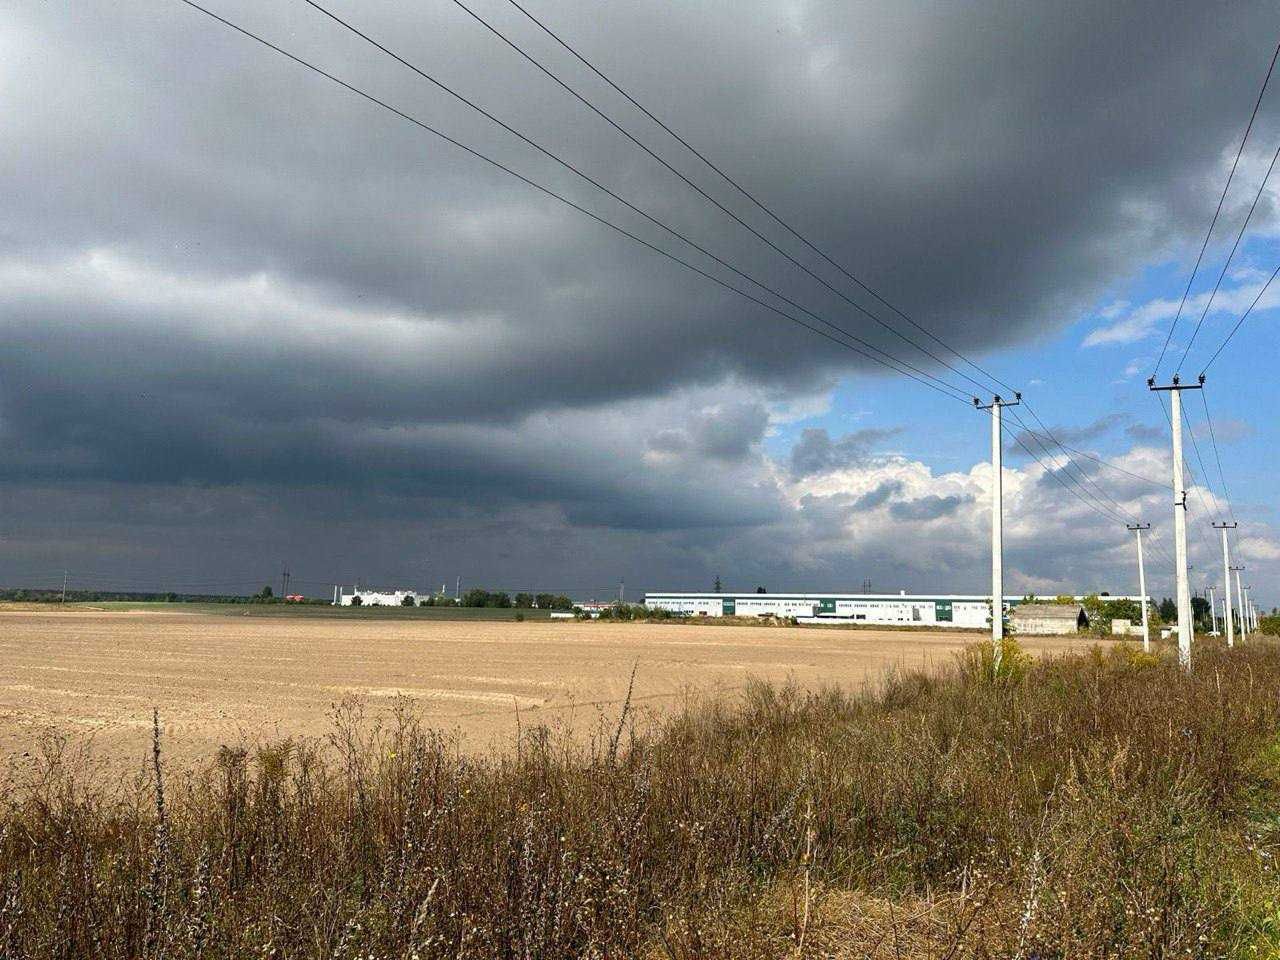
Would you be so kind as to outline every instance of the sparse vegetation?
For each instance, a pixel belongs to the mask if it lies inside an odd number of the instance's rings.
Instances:
[[[644,727],[625,708],[587,738],[528,728],[512,754],[465,760],[448,738],[423,728],[406,706],[386,725],[366,723],[355,700],[337,706],[328,743],[286,741],[254,752],[225,749],[201,776],[163,781],[161,752],[149,777],[117,788],[94,780],[49,741],[38,764],[13,774],[0,819],[0,954],[18,957],[726,957],[1268,957],[1280,950],[1280,888],[1272,865],[1280,838],[1280,648],[1257,643],[1227,654],[1199,646],[1195,675],[1129,647],[1033,663],[1009,643],[1000,678],[990,679],[990,651],[979,644],[942,674],[903,673],[860,695],[756,686],[737,704],[698,702],[658,726]]]

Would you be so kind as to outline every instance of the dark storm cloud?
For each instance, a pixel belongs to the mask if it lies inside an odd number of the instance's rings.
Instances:
[[[1125,434],[1129,439],[1137,443],[1163,443],[1167,437],[1167,430],[1163,430],[1159,427],[1134,423],[1125,428]]]
[[[1071,446],[1083,445],[1104,436],[1129,419],[1128,415],[1117,413],[1102,417],[1090,423],[1078,427],[1058,426],[1049,425],[1045,428],[1035,423],[1035,430],[1019,429],[1013,434],[1017,439],[1006,446],[1006,455],[1028,457],[1028,450],[1044,456],[1045,446],[1052,448],[1057,445],[1046,438],[1050,436],[1059,443]]]
[[[821,428],[807,428],[802,431],[800,440],[791,448],[791,471],[797,478],[857,464],[865,460],[874,444],[901,434],[901,428],[882,429],[870,428],[847,434],[833,441],[827,431]]]
[[[873,510],[883,505],[891,498],[901,492],[903,484],[899,481],[886,481],[878,486],[873,490],[859,498],[854,505],[857,510]]]
[[[926,521],[951,516],[965,503],[971,502],[971,498],[959,496],[940,496],[932,495],[909,501],[895,503],[890,506],[890,513],[895,519],[907,521]]]
[[[88,3],[10,10],[0,44],[0,82],[17,108],[0,113],[0,434],[4,483],[252,485],[471,504],[483,498],[517,526],[538,510],[590,529],[672,530],[771,522],[780,514],[778,489],[749,469],[768,430],[769,404],[811,394],[838,375],[872,376],[860,359],[683,270],[177,4]],[[545,15],[708,154],[922,322],[977,356],[1045,333],[1157,249],[1181,251],[1215,199],[1203,186],[1238,130],[1274,25],[1271,5],[1121,4],[710,3],[600,6],[572,0]],[[904,347],[752,242],[450,5],[335,3],[335,9],[719,253],[886,350]],[[674,251],[678,243],[484,122],[300,3],[225,0],[218,9]],[[790,460],[794,477],[853,464],[886,435],[805,433]],[[555,52],[498,0],[480,8],[547,57]],[[947,506],[915,501],[895,507],[927,513]]]

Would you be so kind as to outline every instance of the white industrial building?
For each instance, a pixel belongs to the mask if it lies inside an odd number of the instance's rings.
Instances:
[[[858,623],[892,625],[943,625],[965,628],[983,628],[989,626],[990,598],[981,595],[835,594],[795,594],[654,592],[646,594],[645,605],[691,616],[748,616],[794,618],[802,623]],[[1005,612],[1023,601],[1023,596],[1004,596]],[[1108,600],[1127,599],[1139,601],[1139,597],[1108,596]]]
[[[418,594],[411,590],[380,591],[367,589],[361,589],[358,585],[352,587],[349,594],[345,588],[335,587],[334,605],[345,606],[405,606],[405,597],[412,598],[412,605],[416,606],[418,602]],[[358,596],[359,602],[354,602]]]

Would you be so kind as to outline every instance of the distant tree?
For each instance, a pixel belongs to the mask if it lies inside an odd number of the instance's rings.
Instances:
[[[466,592],[461,601],[461,605],[465,607],[483,607],[487,605],[489,596],[488,591],[477,588],[472,588]]]
[[[533,595],[525,592],[520,592],[515,595],[514,602],[515,607],[523,609],[532,608],[535,603],[535,599]]]
[[[467,607],[511,608],[512,604],[510,596],[504,592],[492,592],[478,588],[473,588],[464,595],[461,605]]]
[[[719,575],[717,575],[714,582],[714,592],[718,594],[722,592],[722,584],[721,579]]]
[[[165,600],[170,603],[177,602],[178,598],[178,594],[170,592],[165,595]]]
[[[759,594],[767,594],[767,590],[765,586],[757,586],[755,593]]]
[[[565,611],[573,610],[575,605],[570,597],[563,595],[558,595],[551,598],[549,608],[554,610]]]
[[[415,599],[413,595],[407,594],[402,597],[401,605],[407,607],[411,607],[415,606]]]
[[[1173,623],[1177,621],[1178,617],[1178,612],[1176,603],[1170,598],[1166,597],[1159,603],[1158,612],[1161,620],[1166,623]]]
[[[351,600],[351,606],[359,606],[363,605],[363,599],[358,595],[354,595]]]
[[[1207,598],[1199,596],[1193,596],[1191,599],[1193,615],[1193,619],[1195,623],[1207,629],[1210,624],[1210,607]]]
[[[538,593],[535,598],[535,604],[540,609],[556,609],[554,604],[557,599],[555,595],[548,593]]]

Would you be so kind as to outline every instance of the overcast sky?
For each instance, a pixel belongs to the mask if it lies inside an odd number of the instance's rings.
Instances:
[[[649,588],[846,589],[981,592],[987,583],[990,420],[679,266],[443,141],[172,0],[57,4],[20,0],[0,15],[0,327],[0,584],[86,586],[221,591],[253,590],[287,563],[302,590],[326,596],[335,582],[563,590],[580,598]],[[1276,42],[1273,4],[1070,4],[713,0],[678,4],[531,0],[530,8],[675,130],[844,265],[986,373],[929,344],[976,380],[1017,386],[1062,441],[1148,479],[1169,477],[1168,424],[1143,384],[1163,343]],[[758,242],[447,0],[332,0],[332,10],[656,218],[811,312],[969,393],[977,387],[898,339]],[[1062,471],[1031,460],[1012,441],[1006,466],[1007,582],[1011,591],[1137,591],[1127,517],[1152,522],[1151,591],[1170,593],[1170,492],[1084,458]],[[1208,582],[1221,559],[1208,522],[1235,513],[1240,551],[1261,601],[1280,602],[1280,551],[1275,504],[1276,298],[1268,295],[1211,371],[1206,395],[1227,483],[1224,491],[1199,397],[1187,397],[1204,467],[1190,450],[1193,586]],[[695,265],[780,304],[443,93],[300,0],[207,0],[212,9]],[[558,48],[505,0],[475,0],[473,8],[717,198],[847,296],[918,339],[923,337],[823,263]],[[1264,104],[1162,374],[1171,375],[1280,138],[1280,88]],[[1275,190],[1268,188],[1182,372],[1193,377],[1279,261]]]

